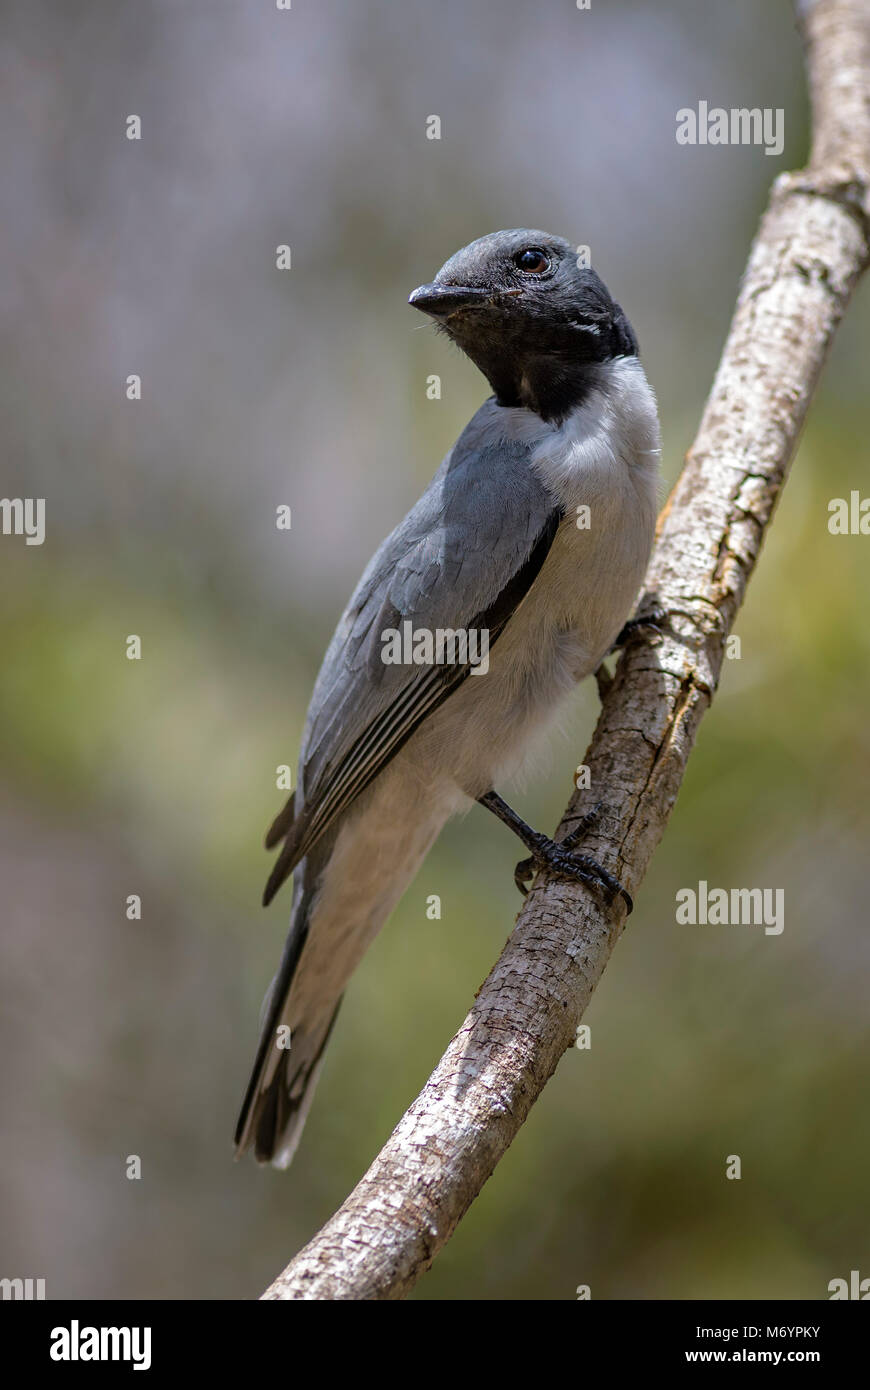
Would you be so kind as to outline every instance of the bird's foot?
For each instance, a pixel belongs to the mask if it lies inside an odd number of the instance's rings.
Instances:
[[[574,853],[575,847],[588,832],[600,812],[601,802],[590,811],[585,814],[571,832],[558,843],[541,833],[536,835],[531,855],[517,864],[514,875],[516,885],[524,897],[528,892],[527,882],[538,872],[545,871],[549,874],[579,881],[593,888],[604,890],[608,907],[612,906],[617,895],[622,895],[629,915],[633,909],[633,899],[617,879],[591,857]]]
[[[609,654],[618,650],[639,633],[648,633],[660,637],[667,618],[666,610],[659,605],[654,605],[643,614],[631,619],[626,622],[609,650]]]

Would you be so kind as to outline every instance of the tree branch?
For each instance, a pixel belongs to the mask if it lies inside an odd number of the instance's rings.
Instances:
[[[870,255],[870,0],[805,0],[797,6],[806,49],[814,128],[811,160],[806,171],[777,178],[750,256],[726,345],[694,445],[662,516],[640,609],[656,601],[669,615],[659,643],[638,637],[623,653],[585,760],[591,771],[591,790],[574,796],[557,834],[561,837],[594,802],[604,800],[605,812],[584,846],[636,894],[676,799],[699,724],[716,688],[728,635],[755,564],[832,338]],[[513,934],[436,1069],[360,1182],[338,1211],[263,1295],[268,1299],[396,1299],[406,1294],[441,1249],[512,1141],[574,1035],[624,923],[622,899],[608,911],[580,885],[539,877],[521,912]]]

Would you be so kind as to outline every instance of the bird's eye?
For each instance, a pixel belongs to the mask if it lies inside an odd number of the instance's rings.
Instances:
[[[527,273],[540,274],[547,270],[550,264],[548,257],[541,248],[534,247],[522,250],[514,256],[514,262],[517,267]]]

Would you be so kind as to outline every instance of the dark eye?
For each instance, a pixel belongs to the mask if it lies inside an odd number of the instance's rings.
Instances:
[[[527,273],[536,274],[544,273],[549,267],[550,263],[546,253],[540,248],[534,247],[525,249],[514,255],[514,264],[520,269]]]

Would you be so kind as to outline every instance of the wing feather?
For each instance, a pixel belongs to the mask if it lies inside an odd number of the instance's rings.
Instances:
[[[266,888],[265,903],[328,828],[384,768],[424,720],[470,675],[471,663],[427,666],[388,664],[382,660],[382,634],[410,619],[414,629],[488,629],[490,649],[542,568],[562,516],[558,504],[531,466],[529,444],[492,436],[493,402],[488,402],[473,419],[414,508],[375,554],[339,623],[315,685],[303,740],[295,816]]]

